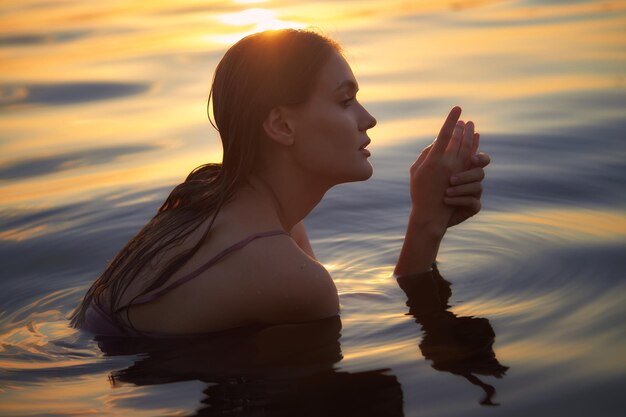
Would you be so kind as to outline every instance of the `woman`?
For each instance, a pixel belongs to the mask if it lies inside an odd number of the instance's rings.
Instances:
[[[101,335],[183,335],[218,331],[245,326],[310,321],[339,314],[337,290],[327,270],[316,260],[302,221],[331,187],[341,183],[366,180],[373,174],[369,160],[367,131],[377,122],[356,99],[357,82],[337,43],[310,31],[284,30],[258,33],[244,38],[229,49],[217,67],[211,91],[215,124],[224,145],[223,163],[200,166],[173,190],[155,217],[122,249],[90,289],[73,315],[71,324]],[[479,140],[472,123],[457,122],[461,111],[457,106],[450,113],[435,143],[423,151],[411,168],[411,193],[413,206],[404,244],[394,273],[404,276],[429,271],[446,228],[479,212],[483,168],[488,162],[487,155],[475,155]],[[459,178],[450,189],[451,176]]]

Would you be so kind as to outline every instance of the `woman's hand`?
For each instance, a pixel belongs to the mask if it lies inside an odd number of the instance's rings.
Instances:
[[[459,205],[445,204],[446,191],[450,186],[450,178],[455,175],[472,180],[477,173],[473,170],[470,156],[477,151],[479,137],[474,131],[474,125],[471,121],[466,124],[459,120],[461,109],[455,106],[450,112],[436,140],[422,152],[410,169],[410,188],[412,203],[412,209],[409,216],[406,235],[394,272],[395,276],[405,276],[428,271],[435,260],[441,240],[450,224],[462,221],[472,214],[475,210],[467,207],[458,200],[452,200]],[[475,185],[476,180],[458,184],[465,188],[458,189],[462,198],[482,192]],[[473,172],[467,174],[468,170]]]
[[[480,153],[472,156],[472,169],[453,175],[450,179],[450,186],[446,191],[446,195],[444,198],[444,203],[455,207],[447,227],[450,227],[459,224],[478,213],[481,209],[482,181],[485,176],[484,169],[490,162],[490,158],[488,154]]]
[[[459,200],[455,200],[450,204],[443,203],[446,196],[446,191],[450,186],[450,178],[468,170],[472,167],[471,155],[477,150],[479,137],[474,131],[474,126],[472,122],[465,123],[459,119],[462,110],[458,107],[454,107],[450,112],[436,140],[422,152],[410,169],[411,179],[410,184],[412,204],[412,216],[415,223],[427,228],[435,234],[443,235],[451,223],[463,221],[473,209],[469,209]],[[462,183],[469,191],[480,192],[474,184]],[[465,189],[459,189],[466,194],[458,194],[464,198],[468,198]],[[474,179],[475,172],[469,177]],[[461,211],[456,207],[463,206]]]

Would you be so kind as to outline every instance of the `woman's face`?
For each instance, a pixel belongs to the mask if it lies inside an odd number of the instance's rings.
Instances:
[[[313,174],[322,181],[326,181],[330,186],[345,182],[365,180],[372,176],[373,169],[368,160],[369,151],[363,148],[371,142],[366,131],[375,126],[376,121],[356,99],[358,84],[348,64],[339,53],[334,53],[322,68],[313,93],[305,105],[292,110],[292,119],[295,136],[293,151],[297,162],[302,169]]]

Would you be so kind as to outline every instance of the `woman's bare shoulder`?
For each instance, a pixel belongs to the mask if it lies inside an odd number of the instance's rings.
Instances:
[[[277,235],[253,240],[239,250],[233,252],[192,280],[148,304],[134,309],[133,321],[140,330],[173,333],[189,333],[213,331],[254,324],[269,324],[303,322],[337,315],[339,307],[336,287],[325,267],[309,256],[287,235]]]
[[[250,264],[257,268],[256,272],[251,275],[256,300],[250,300],[251,314],[267,323],[282,323],[308,321],[334,316],[338,313],[339,309],[337,290],[330,275],[323,265],[303,251],[296,242],[286,235],[274,239],[268,244],[258,242],[250,248],[248,253]]]
[[[292,238],[287,235],[279,235],[253,241],[223,265],[224,271],[232,267],[237,285],[237,300],[239,307],[251,322],[265,324],[292,323],[315,320],[337,315],[339,311],[339,301],[335,285],[330,275],[324,266],[304,252]]]

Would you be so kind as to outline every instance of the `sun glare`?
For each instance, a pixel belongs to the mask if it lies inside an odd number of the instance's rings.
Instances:
[[[211,36],[209,40],[220,43],[229,44],[234,43],[243,37],[256,32],[267,30],[275,30],[288,28],[301,29],[307,27],[303,23],[280,20],[276,12],[272,10],[257,8],[251,8],[235,13],[222,14],[219,19],[223,23],[234,26],[252,26],[252,29],[245,32],[222,36]]]
[[[221,15],[220,20],[224,23],[237,26],[243,26],[247,25],[258,24],[276,19],[276,12],[267,9],[257,8],[251,8],[238,12]]]
[[[249,4],[264,3],[268,1],[269,0],[234,0],[234,3],[241,4]]]

